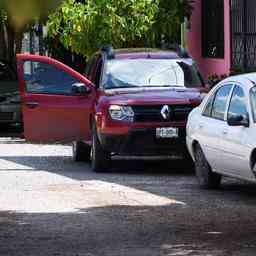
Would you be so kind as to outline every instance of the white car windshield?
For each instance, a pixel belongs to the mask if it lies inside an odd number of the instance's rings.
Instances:
[[[203,86],[203,82],[198,71],[191,61],[167,59],[120,59],[116,60],[114,59],[108,61],[105,66],[101,84],[106,89],[122,88],[139,87],[199,87]]]

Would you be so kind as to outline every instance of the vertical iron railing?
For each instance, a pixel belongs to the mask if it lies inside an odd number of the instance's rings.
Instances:
[[[231,52],[232,68],[236,70],[243,71],[256,71],[256,14],[256,0],[230,0],[231,27]]]

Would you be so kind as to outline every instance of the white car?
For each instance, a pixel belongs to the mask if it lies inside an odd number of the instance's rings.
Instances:
[[[196,108],[190,113],[187,125],[187,147],[195,163],[195,168],[199,183],[202,188],[217,188],[220,184],[222,175],[234,177],[249,181],[256,182],[256,73],[249,73],[251,74],[240,75],[227,78],[214,87],[204,99],[200,106]]]

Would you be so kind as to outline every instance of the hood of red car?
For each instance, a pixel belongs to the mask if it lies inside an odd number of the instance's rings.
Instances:
[[[139,88],[133,88],[129,89],[122,89],[106,90],[105,95],[108,101],[112,104],[124,105],[147,104],[179,104],[183,104],[200,103],[202,98],[202,94],[208,91],[204,88],[165,88],[161,89],[155,88],[157,89]]]

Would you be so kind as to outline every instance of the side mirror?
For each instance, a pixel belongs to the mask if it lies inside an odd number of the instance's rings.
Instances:
[[[89,87],[82,83],[74,83],[72,86],[71,91],[73,95],[86,95],[90,93],[91,91],[91,89]]]
[[[234,115],[228,118],[227,122],[229,126],[240,126],[249,127],[249,118],[248,113],[246,116],[240,115]]]

